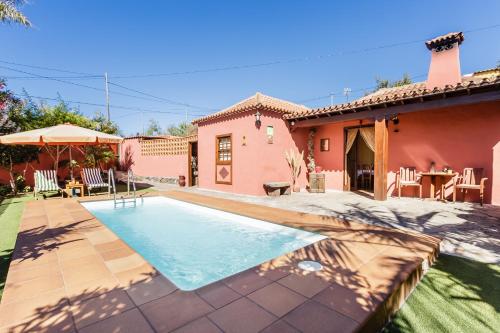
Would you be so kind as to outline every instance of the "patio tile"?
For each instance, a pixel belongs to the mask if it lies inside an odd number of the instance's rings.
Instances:
[[[213,308],[201,298],[193,292],[184,292],[177,290],[176,292],[145,304],[139,307],[141,310],[157,332],[167,332],[176,329],[197,318],[205,315],[211,312]]]
[[[108,318],[85,327],[79,330],[79,333],[113,332],[120,333],[145,333],[154,332],[151,327],[143,316],[138,309],[133,309]]]
[[[177,333],[222,333],[222,331],[214,324],[208,319],[205,317],[203,317],[199,319],[191,322],[184,326],[172,332]]]
[[[73,244],[64,244],[66,245],[57,249],[57,254],[61,261],[72,260],[80,258],[91,254],[95,254],[96,252],[94,248],[87,240],[84,240],[78,243],[74,242]]]
[[[306,298],[299,294],[298,294],[291,290],[276,283],[273,283],[252,293],[247,296],[250,299],[270,312],[279,317],[284,315],[298,306],[307,300]]]
[[[139,267],[147,263],[140,255],[134,252],[134,253],[128,256],[122,258],[110,260],[106,261],[105,264],[113,273],[117,273]]]
[[[263,264],[261,265],[255,269],[255,271],[258,275],[266,278],[270,280],[275,281],[280,279],[290,274],[293,270],[293,268],[289,266],[281,266],[277,267],[272,264]]]
[[[306,297],[310,298],[318,293],[328,287],[329,283],[323,279],[313,274],[314,273],[304,274],[295,273],[287,276],[277,281],[278,283],[299,293]]]
[[[65,271],[68,270],[73,269],[73,268],[77,269],[82,266],[98,263],[102,263],[103,261],[101,257],[97,254],[93,253],[88,255],[82,256],[81,257],[70,260],[61,261],[60,264],[61,269]]]
[[[174,292],[177,288],[176,286],[161,275],[158,275],[148,280],[131,285],[130,287],[126,289],[127,294],[130,296],[136,305],[141,305],[148,302],[162,297]]]
[[[73,305],[76,302],[95,297],[104,293],[109,292],[120,287],[119,281],[114,277],[106,277],[79,283],[80,284],[68,285],[66,286],[67,294],[70,301]]]
[[[116,235],[110,231],[106,229],[101,230],[86,232],[85,231],[86,236],[92,244],[97,245],[95,244],[100,244],[110,242],[115,240],[119,238]]]
[[[407,259],[395,256],[381,254],[368,263],[360,267],[358,271],[358,275],[367,281],[368,287],[371,292],[375,292],[379,294],[387,295],[392,289],[406,279],[411,273],[420,263]]]
[[[112,250],[101,253],[102,258],[106,261],[123,258],[127,257],[135,253],[135,251],[128,247],[123,246],[117,249]]]
[[[351,286],[350,288],[346,288],[335,283],[334,283],[313,298],[313,299],[329,308],[347,316],[361,323],[375,310],[379,302],[373,299],[365,287],[357,288],[357,286]]]
[[[96,250],[100,253],[108,252],[109,251],[116,250],[124,248],[128,248],[128,246],[120,239],[118,239],[113,241],[99,244],[95,245]]]
[[[53,272],[50,274],[44,275],[27,281],[19,282],[11,282],[6,285],[5,291],[2,297],[2,303],[6,303],[14,301],[19,301],[27,299],[42,293],[50,291],[59,289],[64,287],[62,276],[60,272]]]
[[[357,329],[358,323],[350,318],[331,310],[324,306],[313,301],[307,301],[284,317],[287,322],[299,330],[306,333],[337,332],[344,332],[342,333],[353,332]]]
[[[75,285],[94,280],[102,279],[108,277],[112,277],[111,273],[105,265],[101,261],[92,263],[76,267],[72,267],[67,269],[61,268],[66,285]]]
[[[24,322],[16,324],[10,327],[6,327],[0,328],[0,333],[19,333],[32,332],[55,333],[69,333],[76,332],[71,315],[68,311],[56,311],[52,312],[45,312],[29,319]]]
[[[229,303],[241,297],[240,295],[230,288],[221,282],[217,282],[201,288],[196,291],[199,296],[200,296],[215,308],[217,309],[224,306]]]
[[[70,310],[73,316],[77,328],[81,328],[96,322],[126,311],[136,306],[133,303],[124,291],[120,290],[115,290],[110,292],[84,301],[78,302],[70,306]]]
[[[45,251],[41,253],[34,253],[30,252],[21,254],[14,252],[12,261],[11,262],[9,270],[26,269],[38,268],[44,265],[49,264],[53,264],[57,265],[58,260],[57,256],[54,251],[50,252]]]
[[[222,280],[225,284],[234,290],[242,295],[246,295],[250,293],[271,283],[272,281],[260,276],[252,269],[239,273],[231,277]]]
[[[300,333],[299,331],[289,324],[282,320],[277,321],[260,332],[262,333]]]
[[[13,282],[19,283],[44,276],[54,274],[60,273],[59,266],[51,263],[43,264],[33,268],[25,269],[19,270],[21,269],[13,269],[9,270],[7,278],[7,284]]]
[[[135,283],[147,280],[148,279],[159,274],[154,267],[147,263],[129,270],[119,272],[114,274],[118,279],[120,283],[123,287],[127,287]]]
[[[277,318],[254,303],[245,298],[242,298],[217,310],[209,315],[208,316],[213,322],[225,332],[230,333],[234,332],[237,333],[249,333],[258,332],[272,323]]]
[[[21,301],[6,303],[2,302],[0,305],[0,327],[6,326],[10,326],[31,321],[38,320],[38,318],[43,318],[49,313],[64,311],[68,309],[68,302],[65,295],[65,289],[59,289],[40,294],[28,299]]]

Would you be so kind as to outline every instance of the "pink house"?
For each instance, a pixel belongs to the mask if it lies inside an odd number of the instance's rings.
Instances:
[[[255,195],[265,195],[264,184],[270,182],[291,182],[291,173],[285,158],[285,151],[292,149],[305,154],[298,183],[303,190],[308,186],[307,156],[312,143],[315,165],[321,167],[327,190],[349,191],[354,190],[372,194],[376,200],[385,200],[387,196],[396,195],[400,167],[414,167],[418,173],[434,170],[452,169],[442,176],[423,175],[421,183],[424,196],[451,198],[454,175],[462,173],[464,168],[475,168],[485,179],[484,202],[500,205],[500,69],[485,70],[466,75],[460,73],[459,49],[464,39],[462,33],[451,33],[426,42],[431,57],[427,81],[397,87],[381,89],[369,95],[349,103],[314,109],[258,93],[221,111],[193,121],[198,125],[198,139],[196,149],[189,145],[189,152],[182,162],[174,162],[181,168],[171,172],[182,172],[191,179],[193,174],[192,159],[196,160],[196,174],[200,188],[236,193]],[[459,192],[458,200],[478,201],[478,191],[467,191],[464,196]],[[419,192],[409,187],[402,187],[402,196],[416,196]],[[154,164],[155,160],[147,160],[144,165]]]

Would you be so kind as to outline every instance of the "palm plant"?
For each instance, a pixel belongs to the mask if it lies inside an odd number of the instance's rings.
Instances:
[[[0,21],[6,23],[11,23],[11,22],[20,24],[29,27],[31,26],[31,23],[26,16],[25,16],[19,11],[17,7],[25,3],[25,0],[0,0]]]
[[[292,181],[293,187],[292,187],[294,191],[298,191],[297,190],[296,186],[297,180],[301,172],[301,165],[303,158],[303,151],[299,153],[293,149],[288,150],[290,151],[285,151],[285,157],[288,164],[292,173]]]

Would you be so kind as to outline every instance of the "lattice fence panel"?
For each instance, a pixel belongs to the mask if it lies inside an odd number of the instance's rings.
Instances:
[[[140,139],[141,153],[142,156],[157,156],[180,155],[186,155],[188,152],[188,143],[190,142],[197,141],[197,135],[186,137],[160,138],[146,139]]]

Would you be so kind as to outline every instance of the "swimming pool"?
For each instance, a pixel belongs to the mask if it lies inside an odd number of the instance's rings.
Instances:
[[[296,250],[325,238],[325,236],[221,211],[164,197],[146,197],[142,202],[138,199],[136,208],[129,204],[115,208],[112,200],[81,203],[82,205],[171,281],[181,290],[193,290],[245,270],[289,252]]]

